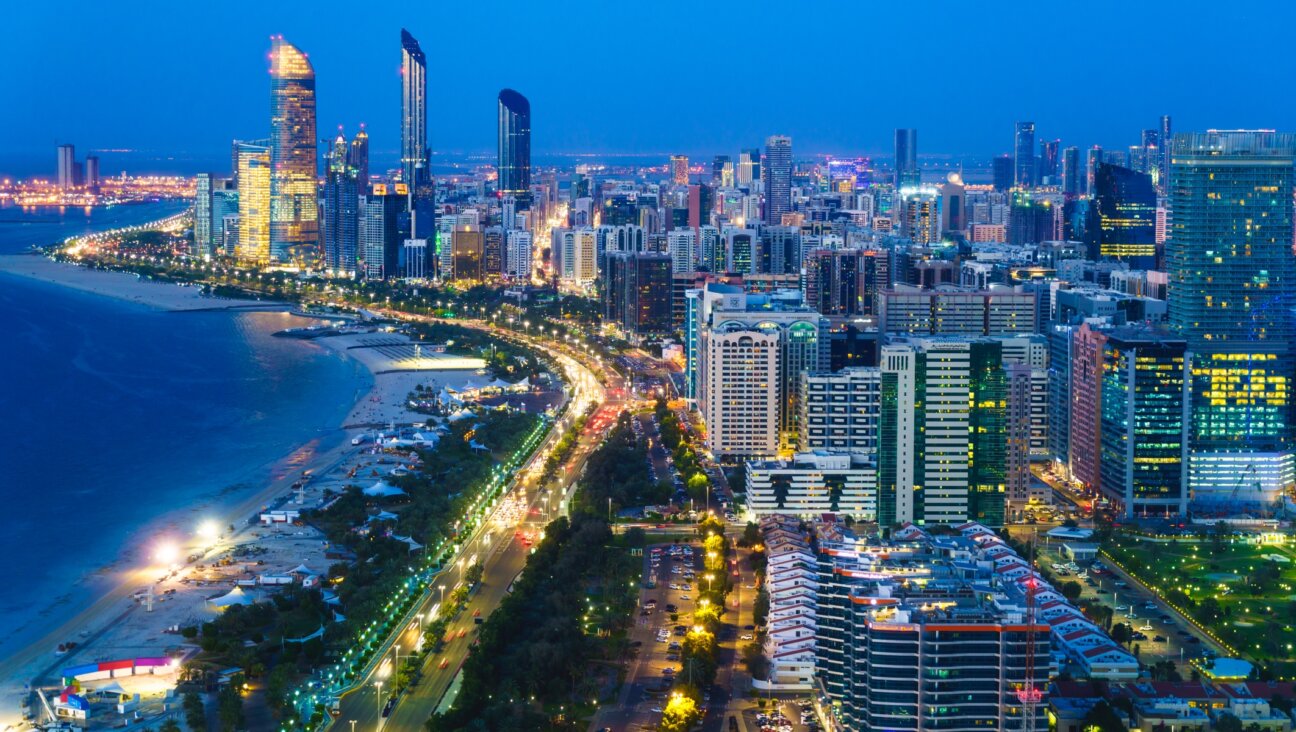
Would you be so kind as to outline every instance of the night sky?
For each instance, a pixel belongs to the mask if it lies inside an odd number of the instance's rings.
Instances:
[[[290,3],[261,2],[141,3],[129,14],[99,0],[14,3],[6,7],[0,65],[5,114],[0,116],[0,161],[32,157],[52,165],[54,143],[69,141],[83,149],[132,149],[221,158],[233,138],[257,138],[268,133],[268,38],[277,32],[309,54],[317,72],[320,136],[366,122],[377,157],[394,159],[399,145],[399,30],[407,26],[429,55],[430,142],[435,152],[452,156],[494,152],[495,95],[502,86],[517,88],[532,100],[535,154],[583,152],[712,155],[757,145],[774,132],[793,136],[796,153],[889,153],[895,126],[918,127],[922,154],[987,155],[1010,151],[1013,120],[1034,119],[1039,139],[1061,138],[1064,145],[1125,147],[1169,112],[1177,130],[1241,127],[1293,128],[1295,62],[1290,47],[1296,4],[1194,2],[979,3],[969,2],[604,2],[583,4],[467,2]]]

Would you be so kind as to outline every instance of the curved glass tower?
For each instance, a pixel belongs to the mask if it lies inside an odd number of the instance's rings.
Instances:
[[[529,193],[531,160],[530,150],[531,117],[529,101],[522,94],[510,89],[503,89],[498,95],[498,134],[499,178],[497,188],[501,195],[511,195],[524,201]]]
[[[307,56],[280,36],[271,39],[271,185],[270,230],[271,258],[286,260],[289,248],[301,245],[316,246],[318,241],[317,165],[315,75]]]
[[[401,124],[402,142],[401,159],[403,180],[408,184],[418,184],[430,173],[429,154],[427,143],[427,81],[426,58],[417,40],[407,30],[401,29],[402,117]]]

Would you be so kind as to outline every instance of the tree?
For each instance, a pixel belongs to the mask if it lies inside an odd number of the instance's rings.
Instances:
[[[763,586],[758,591],[755,599],[753,603],[753,609],[754,623],[759,626],[764,625],[768,615],[770,600],[769,596]]]
[[[192,732],[205,732],[207,728],[206,721],[205,708],[202,699],[197,692],[189,691],[184,694],[183,703],[183,708],[185,716],[186,726]]]
[[[754,546],[760,543],[760,532],[759,525],[754,522],[748,522],[744,527],[742,535],[738,541],[739,546],[746,547]],[[1296,606],[1296,602],[1294,602],[1292,606]]]
[[[1215,723],[1214,728],[1217,732],[1243,732],[1244,727],[1240,719],[1237,717],[1227,713],[1221,713]]]
[[[660,732],[687,732],[700,719],[700,713],[694,700],[679,692],[674,692],[663,710],[663,715],[659,727]]]
[[[484,575],[484,567],[481,562],[477,562],[468,568],[465,573],[464,581],[470,586],[475,585],[480,582]]]
[[[181,732],[181,726],[173,719],[166,719],[159,728],[159,732]]]
[[[1131,640],[1133,631],[1129,624],[1125,623],[1117,623],[1111,627],[1110,633],[1112,640],[1119,644],[1126,644]]]
[[[1067,581],[1061,584],[1060,590],[1064,597],[1073,603],[1079,599],[1083,590],[1082,586],[1079,582],[1073,581]]]
[[[709,480],[705,474],[699,472],[691,475],[686,484],[686,490],[689,496],[694,499],[700,501],[705,500],[707,496],[707,489],[709,484]]]
[[[769,665],[759,644],[752,642],[743,646],[742,651],[742,660],[746,668],[753,678],[766,679],[768,673]]]
[[[1100,700],[1089,712],[1085,717],[1081,727],[1086,730],[1097,730],[1097,732],[1128,732],[1127,727],[1113,708],[1104,700]]]
[[[240,689],[242,685],[242,676],[235,676],[220,693],[218,701],[218,711],[222,732],[235,732],[244,727],[243,701]]]

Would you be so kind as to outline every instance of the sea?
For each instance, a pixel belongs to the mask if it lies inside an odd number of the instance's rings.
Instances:
[[[0,273],[0,502],[5,518],[0,536],[0,557],[5,563],[5,590],[0,593],[0,658],[30,643],[94,602],[113,580],[115,570],[139,566],[160,541],[191,536],[199,522],[263,489],[270,477],[342,443],[340,424],[353,405],[372,386],[372,378],[360,364],[307,341],[273,337],[275,331],[316,322],[285,313],[160,312],[147,307]],[[49,211],[0,210],[0,254],[16,253],[75,234],[156,220],[177,212],[177,203],[157,203],[63,213],[58,221],[48,223]]]

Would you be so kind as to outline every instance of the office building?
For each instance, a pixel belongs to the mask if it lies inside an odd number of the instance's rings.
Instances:
[[[791,137],[775,135],[767,138],[765,163],[761,174],[764,187],[764,223],[768,225],[781,225],[783,216],[792,212],[791,193],[792,146]]]
[[[758,238],[756,230],[750,229],[725,228],[723,232],[725,256],[725,263],[724,272],[738,274],[756,274]]]
[[[497,192],[501,195],[511,195],[524,204],[530,200],[531,168],[531,113],[529,101],[521,94],[511,89],[503,89],[498,96],[498,171]]]
[[[1100,162],[1097,168],[1085,232],[1089,260],[1114,259],[1128,263],[1132,269],[1145,270],[1155,268],[1157,259],[1156,232],[1157,193],[1151,176],[1134,170]]]
[[[895,130],[894,154],[895,164],[894,187],[898,190],[904,187],[918,186],[921,181],[921,174],[917,160],[917,150],[918,138],[916,129],[899,128]]]
[[[467,226],[456,226],[452,234],[452,269],[447,279],[480,281],[483,279],[484,233],[479,227]]]
[[[272,38],[271,63],[271,124],[270,155],[272,171],[270,217],[270,256],[277,261],[292,258],[293,248],[298,247],[301,256],[310,257],[309,249],[318,246],[317,156],[315,77],[313,68],[307,56],[280,36]]]
[[[1124,327],[1107,332],[1103,346],[1099,416],[1100,484],[1103,493],[1124,516],[1183,516],[1187,513],[1189,398],[1190,381],[1185,340],[1170,337],[1147,328]]]
[[[798,447],[802,450],[865,455],[877,455],[881,401],[881,371],[875,367],[855,367],[836,372],[804,372],[800,379],[800,397],[798,406],[800,410]]]
[[[1035,136],[1035,122],[1026,122],[1017,122],[1015,126],[1014,149],[1014,185],[1020,188],[1032,188],[1036,183]]]
[[[1061,182],[1063,193],[1068,196],[1075,196],[1080,194],[1083,190],[1081,183],[1083,179],[1080,164],[1079,148],[1072,146],[1064,149],[1062,153],[1061,174]]]
[[[709,329],[702,341],[702,361],[703,383],[700,402],[706,425],[706,447],[717,456],[764,456],[776,454],[778,447],[778,380],[780,368],[780,333],[760,330],[737,322],[726,322]]]
[[[432,242],[412,237],[408,207],[409,187],[402,182],[393,185],[373,184],[359,202],[358,253],[361,261],[357,268],[363,279],[374,280],[399,278],[403,275],[418,278],[429,278],[434,275],[436,254]],[[423,262],[409,260],[410,255],[427,257]],[[412,247],[405,246],[407,239],[423,243]]]
[[[1036,333],[1036,303],[1034,293],[1017,291],[1001,286],[986,290],[976,290],[944,286],[934,289],[923,289],[902,285],[880,292],[880,327],[884,332],[923,335],[995,336]]]
[[[1037,161],[1037,180],[1043,185],[1059,185],[1058,177],[1060,166],[1059,154],[1060,140],[1041,140],[1040,145],[1040,155]]]
[[[806,452],[797,454],[790,460],[753,460],[746,463],[746,493],[748,511],[755,516],[788,515],[816,518],[828,513],[848,515],[857,520],[870,520],[876,515],[876,468],[870,459],[857,455]]]
[[[883,346],[881,358],[881,402],[878,505],[878,520],[881,524],[962,522],[970,519],[996,526],[1004,522],[1006,505],[1007,389],[1000,344],[992,340],[946,339],[914,339]]]
[[[271,260],[271,200],[272,196],[271,151],[268,147],[247,143],[235,142],[237,163],[239,203],[238,245],[236,251],[236,257],[241,266],[255,267],[268,265]]]
[[[888,251],[867,249],[811,249],[804,255],[803,294],[805,304],[826,316],[876,316],[880,313],[879,293],[890,288],[889,255]]]
[[[97,195],[100,191],[100,161],[98,156],[92,155],[87,155],[83,167],[82,184],[88,192]]]
[[[192,256],[209,259],[214,255],[212,237],[212,187],[213,179],[211,173],[200,173],[195,176],[195,186],[193,240],[190,252]]]
[[[352,158],[349,145],[343,135],[339,134],[326,157],[327,164],[323,194],[322,219],[320,223],[320,232],[323,243],[324,267],[335,276],[354,276],[358,265],[359,231],[359,209],[360,189],[358,169],[349,162]]]
[[[942,219],[940,190],[932,186],[923,186],[900,189],[900,212],[901,234],[916,244],[925,245],[941,242],[940,228]]]
[[[672,155],[670,158],[670,170],[672,183],[676,185],[688,185],[689,181],[689,158],[685,155]]]
[[[1197,499],[1238,498],[1266,502],[1296,482],[1291,440],[1292,308],[1296,290],[1296,260],[1292,255],[1293,207],[1293,162],[1296,157],[1296,136],[1264,131],[1214,131],[1174,136],[1169,189],[1170,231],[1164,248],[1169,279],[1169,323],[1185,338],[1193,360],[1189,485]]]
[[[413,186],[431,179],[430,152],[427,142],[427,66],[426,57],[418,42],[407,30],[401,29],[401,81],[402,85],[401,128],[401,162],[402,180],[408,185]],[[367,183],[367,176],[361,179]]]
[[[605,322],[617,324],[623,331],[632,336],[665,333],[671,329],[672,261],[669,255],[660,253],[625,251],[609,251],[606,255],[603,290]]]
[[[672,263],[672,271],[676,273],[697,271],[697,230],[690,228],[679,228],[671,231],[667,234],[667,247]]]
[[[234,256],[237,248],[237,223],[239,208],[239,194],[232,179],[213,180],[210,202],[210,241],[208,248],[213,255]],[[232,221],[234,227],[228,225]]]
[[[65,144],[57,146],[57,179],[58,187],[63,191],[69,191],[77,187],[80,183],[77,174],[77,164],[74,145],[70,144]]]
[[[523,230],[514,229],[506,231],[505,238],[506,242],[504,252],[503,273],[508,278],[526,283],[530,281],[533,261],[533,242],[531,232]],[[591,256],[591,270],[593,264]],[[590,280],[594,279],[591,274]]]
[[[998,192],[1006,192],[1013,188],[1015,173],[1013,156],[1008,155],[999,155],[992,160],[992,179],[993,189]]]

